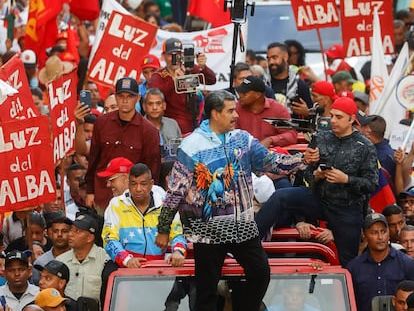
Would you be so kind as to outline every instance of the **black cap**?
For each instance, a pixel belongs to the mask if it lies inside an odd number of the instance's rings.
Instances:
[[[118,80],[116,84],[116,93],[126,92],[135,95],[139,95],[139,90],[137,81],[134,79],[129,77],[125,77]]]
[[[5,264],[6,268],[7,266],[11,261],[15,260],[19,260],[27,265],[29,264],[29,256],[31,256],[31,252],[29,251],[21,252],[23,251],[14,250],[7,253],[5,259]]]
[[[373,225],[374,223],[381,222],[386,226],[388,227],[388,224],[386,219],[385,216],[379,213],[371,213],[373,214],[369,214],[365,217],[363,229],[367,229]]]
[[[95,233],[97,230],[97,223],[95,219],[91,216],[86,214],[82,214],[78,216],[77,216],[74,222],[73,221],[73,225],[79,229],[88,231],[92,234],[96,234]]]
[[[179,39],[174,38],[170,38],[165,41],[164,40],[163,48],[163,52],[168,54],[171,53],[181,52],[183,48],[182,43]]]
[[[414,197],[414,186],[411,187],[404,191],[399,194],[399,198],[402,199],[408,197],[406,196]]]
[[[68,218],[66,216],[64,212],[62,211],[57,211],[53,212],[47,212],[43,214],[44,217],[46,221],[46,227],[49,228],[55,223],[64,223],[70,225],[72,225],[73,222]]]
[[[246,93],[250,91],[253,91],[263,93],[265,92],[265,85],[264,81],[260,78],[253,76],[247,76],[243,81],[236,89],[238,93]]]
[[[34,265],[34,266],[37,270],[41,271],[45,270],[58,277],[67,281],[68,283],[70,275],[69,269],[66,264],[57,260],[51,260],[51,261],[47,263],[44,267],[40,265]]]
[[[366,106],[370,105],[369,104],[369,97],[366,93],[358,91],[354,91],[353,93],[354,97],[354,100],[358,100],[364,104]]]

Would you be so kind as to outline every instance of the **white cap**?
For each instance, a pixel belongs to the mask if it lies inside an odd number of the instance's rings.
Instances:
[[[34,51],[29,49],[27,49],[22,52],[20,56],[21,59],[25,65],[36,65],[36,55]]]
[[[268,176],[264,175],[260,177],[258,177],[254,174],[252,172],[252,181],[253,185],[254,195],[257,201],[262,204],[266,202],[268,200],[275,190],[275,188],[273,182]]]

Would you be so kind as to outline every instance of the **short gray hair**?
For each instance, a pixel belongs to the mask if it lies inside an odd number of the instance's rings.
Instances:
[[[146,90],[145,99],[144,97],[144,102],[145,104],[149,95],[155,95],[160,96],[161,99],[164,103],[165,101],[165,97],[161,90],[157,88],[150,88]]]

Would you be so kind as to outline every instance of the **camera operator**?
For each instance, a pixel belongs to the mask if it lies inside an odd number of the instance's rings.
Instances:
[[[205,83],[211,85],[216,83],[215,73],[206,65],[207,57],[202,53],[197,54],[195,58],[198,63],[191,68],[184,68],[183,45],[181,41],[175,38],[170,38],[165,41],[163,45],[163,56],[166,63],[166,66],[153,74],[148,84],[148,88],[158,88],[165,96],[167,107],[166,106],[165,116],[175,119],[179,125],[183,134],[192,132],[196,125],[196,119],[199,114],[198,103],[195,94],[177,94],[175,87],[175,79],[186,74],[203,74],[205,78]]]

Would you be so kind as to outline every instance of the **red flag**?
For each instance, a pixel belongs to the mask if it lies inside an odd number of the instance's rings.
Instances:
[[[46,49],[55,45],[58,31],[56,18],[62,9],[63,0],[30,0],[29,5],[29,12],[28,21],[26,26],[25,49],[32,49],[38,57],[38,61],[39,67],[43,67],[47,57],[46,53]]]
[[[230,22],[230,8],[224,13],[224,0],[191,0],[189,5],[188,12],[191,16],[196,16],[212,24],[213,27],[217,27],[231,23]]]
[[[42,203],[54,201],[56,196],[55,187],[54,165],[52,157],[52,152],[48,120],[47,116],[41,116],[23,120],[16,120],[0,124],[0,163],[2,163],[2,168],[0,171],[0,212],[14,211],[30,207],[34,207]]]
[[[70,3],[70,11],[75,15],[81,20],[89,20],[89,21],[97,19],[99,16],[100,10],[99,5],[99,1],[97,0],[72,0]]]
[[[371,196],[369,203],[370,207],[375,210],[376,213],[381,213],[384,208],[389,205],[395,204],[396,202],[393,192],[389,183],[388,183],[384,169],[380,167],[379,170],[379,184],[375,192]]]

